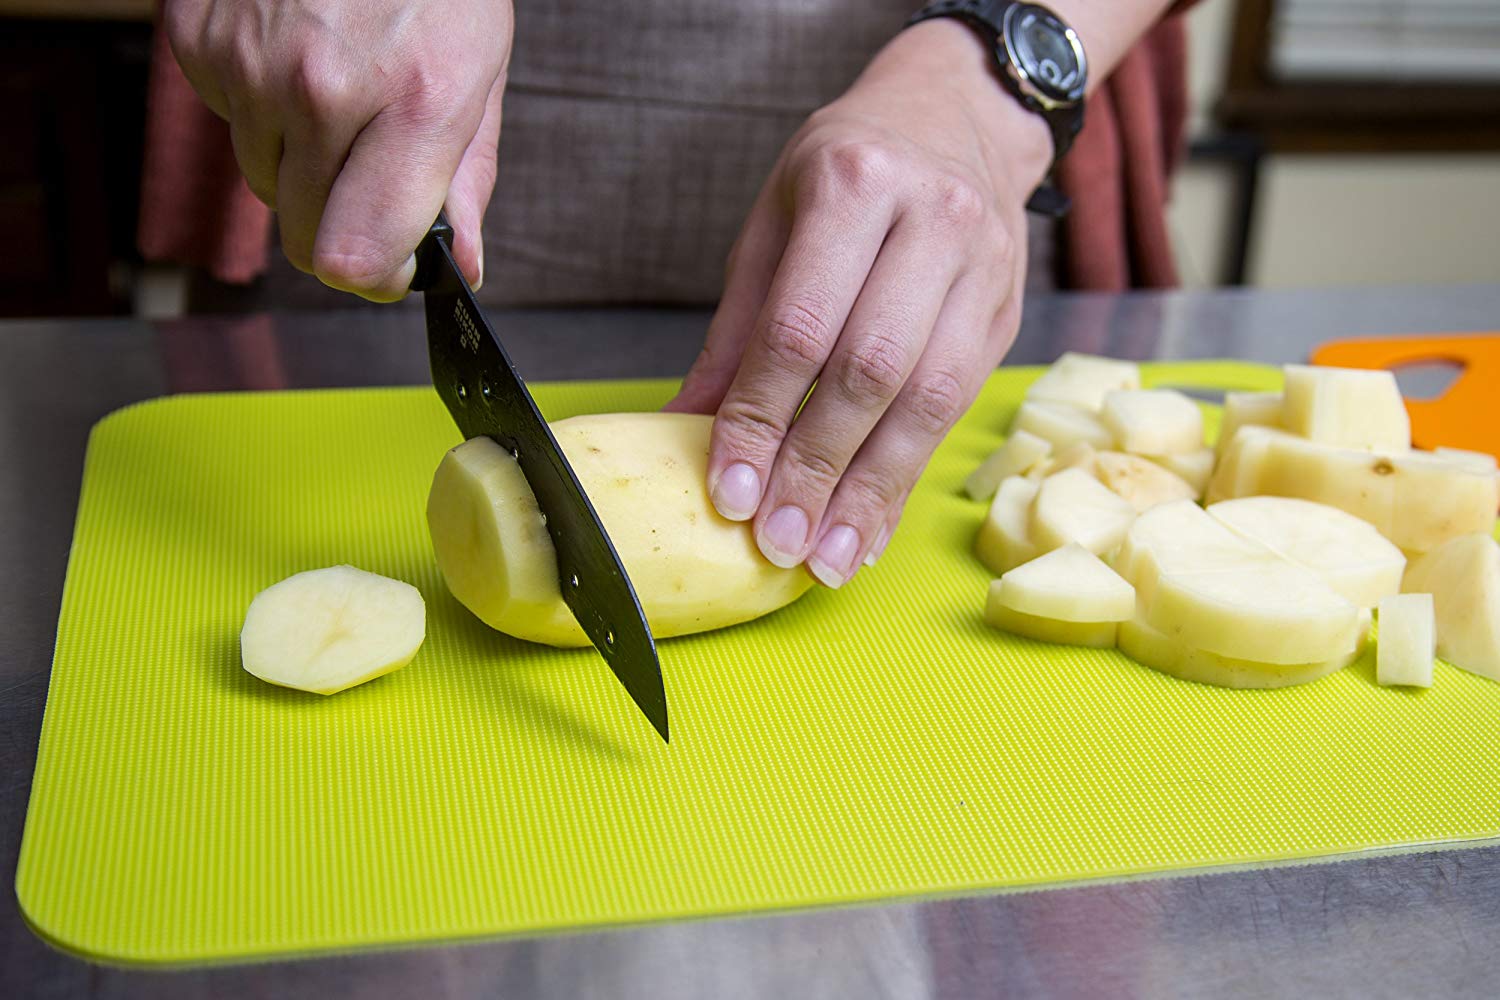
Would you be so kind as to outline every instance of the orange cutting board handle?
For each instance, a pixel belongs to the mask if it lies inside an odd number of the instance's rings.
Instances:
[[[1500,457],[1500,333],[1426,336],[1390,339],[1354,339],[1331,342],[1314,349],[1311,359],[1314,364],[1356,368],[1391,369],[1410,364],[1448,362],[1460,366],[1462,371],[1443,394],[1431,400],[1409,399],[1405,402],[1411,418],[1413,445],[1426,449],[1442,446],[1486,452]]]

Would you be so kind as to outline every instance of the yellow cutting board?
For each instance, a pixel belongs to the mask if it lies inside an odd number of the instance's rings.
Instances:
[[[536,647],[488,631],[444,592],[426,538],[423,507],[431,472],[457,435],[430,388],[173,397],[128,408],[99,423],[90,443],[16,891],[29,921],[49,941],[95,958],[140,964],[222,961],[919,896],[1497,835],[1500,826],[1500,685],[1441,665],[1429,692],[1377,688],[1369,661],[1308,686],[1278,691],[1229,691],[1176,681],[1110,652],[1049,646],[988,630],[979,617],[989,576],[969,552],[984,507],[961,496],[961,481],[995,444],[1035,370],[1003,369],[935,456],[885,557],[839,593],[820,590],[758,623],[661,644],[674,740],[664,746],[593,653]],[[236,634],[254,593],[297,570],[346,562],[415,583],[429,602],[428,642],[405,670],[328,699],[269,686],[240,669]],[[656,407],[672,393],[668,382],[537,386],[547,415]],[[1275,371],[1227,362],[1148,367],[1156,383],[1274,388]]]

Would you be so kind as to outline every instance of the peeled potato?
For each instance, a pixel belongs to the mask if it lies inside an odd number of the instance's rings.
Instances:
[[[1280,427],[1284,398],[1281,392],[1227,392],[1225,396],[1219,431],[1217,451],[1222,455],[1241,426],[1259,426]]]
[[[1471,461],[1412,451],[1388,454],[1324,444],[1270,428],[1241,427],[1210,484],[1209,501],[1259,494],[1303,498],[1336,507],[1372,524],[1380,533],[1406,552],[1425,552],[1452,538],[1491,527],[1500,501],[1500,476],[1477,470]]]
[[[1453,539],[1411,562],[1403,582],[1404,593],[1430,593],[1433,597],[1438,655],[1452,664],[1468,671],[1500,681],[1500,545],[1486,533],[1475,533]]]
[[[1023,477],[1011,476],[1000,484],[975,541],[975,553],[983,564],[998,576],[1038,555],[1037,546],[1031,541],[1028,526],[1030,507],[1038,492],[1038,485]]]
[[[1024,473],[1039,462],[1048,457],[1052,450],[1051,443],[1025,431],[1017,431],[1008,437],[966,480],[964,488],[968,496],[975,500],[988,500],[992,498],[1000,482],[1010,476]]]
[[[1136,455],[1111,451],[1098,452],[1094,459],[1094,473],[1105,486],[1128,501],[1137,512],[1142,512],[1161,503],[1182,499],[1196,499],[1198,492],[1181,477],[1153,461]]]
[[[1137,617],[1118,625],[1118,645],[1121,651],[1139,663],[1183,680],[1236,689],[1275,689],[1314,681],[1346,667],[1362,654],[1369,628],[1369,612],[1363,612],[1357,627],[1355,645],[1347,652],[1321,662],[1290,664],[1274,664],[1223,656],[1195,648],[1167,636]]]
[[[803,594],[814,582],[804,570],[776,568],[759,553],[748,523],[729,521],[717,513],[708,497],[705,480],[711,416],[666,413],[627,413],[578,416],[554,423],[551,428],[616,547],[656,638],[709,630],[753,619],[782,607]],[[452,594],[489,626],[516,637],[559,646],[580,646],[590,642],[561,598],[556,552],[525,477],[513,456],[488,438],[476,438],[450,451],[439,466],[429,495],[427,516],[438,564]]]
[[[1066,622],[1098,622],[1123,621],[1135,612],[1135,589],[1095,555],[1077,544],[1069,544],[1012,569],[1000,578],[995,600],[1012,610],[1035,616]]]
[[[1091,411],[1100,410],[1105,392],[1117,389],[1134,389],[1140,386],[1139,368],[1134,362],[1124,361],[1071,352],[1067,352],[1058,359],[1028,388],[1026,399],[1044,400],[1069,404]]]
[[[1407,593],[1384,598],[1378,605],[1380,628],[1377,649],[1377,680],[1379,684],[1430,687],[1432,683],[1435,649],[1435,615],[1432,595]]]
[[[1286,365],[1282,425],[1288,430],[1311,440],[1336,446],[1399,453],[1410,448],[1410,422],[1394,375],[1388,371],[1297,365]]]
[[[1019,612],[1005,605],[999,598],[1000,580],[994,580],[990,586],[984,617],[986,622],[992,626],[1013,633],[1046,642],[1108,649],[1115,644],[1117,627],[1116,622],[1068,622]]]
[[[425,605],[419,592],[408,584],[348,566],[337,566],[299,573],[264,590],[254,598],[248,610],[241,635],[242,664],[249,673],[272,684],[329,696],[403,667],[414,658],[425,637]]]
[[[1101,415],[1104,425],[1109,429],[1119,450],[1143,455],[1200,451],[1204,444],[1202,412],[1189,397],[1175,390],[1155,389],[1150,390],[1118,390],[1105,394]]]
[[[1010,432],[1025,431],[1047,440],[1058,452],[1080,440],[1097,448],[1112,447],[1113,436],[1094,413],[1071,404],[1041,399],[1026,399],[1020,406],[1012,423]]]
[[[1385,597],[1399,593],[1406,560],[1400,549],[1383,537],[1372,525],[1336,508],[1300,499],[1269,496],[1255,496],[1215,503],[1207,508],[1209,514],[1234,531],[1317,573],[1331,588],[1359,607],[1373,607]]]
[[[1135,515],[1133,507],[1086,472],[1075,468],[1065,470],[1050,476],[1042,482],[1032,507],[1029,525],[1030,537],[1040,551],[1046,552],[1074,541],[1095,554],[1104,554],[1118,546]]]
[[[1189,484],[1194,492],[1194,498],[1199,498],[1204,495],[1214,470],[1216,455],[1213,449],[1204,447],[1196,451],[1162,455],[1149,455],[1145,457],[1169,470]]]

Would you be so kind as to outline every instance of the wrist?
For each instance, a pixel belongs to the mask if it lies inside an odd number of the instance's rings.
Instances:
[[[1045,120],[1025,106],[1001,83],[992,53],[973,29],[954,18],[939,18],[908,27],[891,41],[871,69],[888,57],[924,89],[942,89],[945,100],[962,109],[976,133],[990,170],[1004,172],[1023,199],[1044,182],[1054,156],[1053,138]]]

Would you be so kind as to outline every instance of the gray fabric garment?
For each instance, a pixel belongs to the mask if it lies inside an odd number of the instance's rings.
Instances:
[[[517,0],[514,53],[505,101],[497,186],[485,223],[486,280],[479,297],[486,305],[651,304],[710,305],[721,291],[724,258],[784,144],[812,111],[838,97],[919,4],[909,0],[763,0],[753,3],[718,0]],[[349,302],[295,271],[279,253],[258,294],[268,307],[308,307]],[[1053,287],[1052,225],[1033,217],[1028,288]]]

